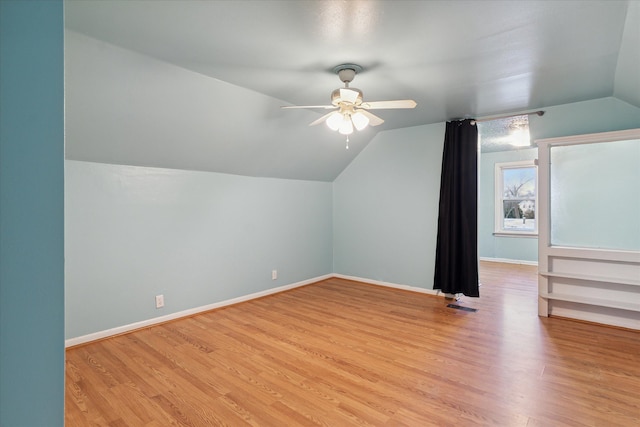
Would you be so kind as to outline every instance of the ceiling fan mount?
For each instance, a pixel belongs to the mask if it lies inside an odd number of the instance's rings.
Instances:
[[[356,64],[352,64],[346,63],[348,64],[342,64],[337,66],[333,68],[333,72],[337,74],[340,80],[344,83],[346,88],[348,85],[354,78],[356,74],[360,73],[363,69],[362,67]]]

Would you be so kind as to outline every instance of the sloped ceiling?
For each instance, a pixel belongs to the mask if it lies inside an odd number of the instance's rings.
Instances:
[[[494,115],[613,96],[640,108],[640,2],[630,1],[297,1],[65,1],[66,39],[66,154],[69,159],[222,172],[255,176],[332,181],[379,131],[436,123],[456,118]],[[351,85],[363,89],[365,100],[415,99],[419,105],[413,110],[378,110],[385,124],[353,135],[347,151],[344,137],[321,125],[309,128],[308,124],[326,112],[319,110],[280,110],[281,105],[327,104],[332,90],[342,85],[331,69],[344,62],[360,64],[364,69]]]

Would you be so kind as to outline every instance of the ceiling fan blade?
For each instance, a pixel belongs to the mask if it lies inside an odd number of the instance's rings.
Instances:
[[[307,106],[281,106],[282,109],[332,109],[336,107],[333,105],[309,105]]]
[[[335,113],[333,111],[329,113],[324,115],[318,119],[309,124],[309,126],[313,126],[319,124],[323,122],[330,116]]]
[[[346,101],[351,103],[355,103],[358,98],[360,92],[346,88],[341,88],[340,91],[340,97],[342,101]]]
[[[408,100],[401,100],[381,101],[365,102],[361,104],[361,108],[372,109],[404,109],[413,108],[417,105],[415,101],[407,99]]]
[[[356,111],[361,113],[366,116],[369,120],[369,125],[372,126],[376,126],[381,124],[384,123],[384,120],[377,116],[363,109],[357,109]]]

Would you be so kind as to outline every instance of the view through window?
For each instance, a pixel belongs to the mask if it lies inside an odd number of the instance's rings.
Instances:
[[[496,233],[526,233],[533,234],[537,233],[536,213],[537,207],[537,168],[533,161],[518,161],[520,162],[496,163],[495,173],[496,181]]]
[[[529,127],[528,115],[519,115],[491,120],[478,121],[478,129],[481,151],[484,154],[488,153],[511,152],[512,154],[498,156],[499,160],[495,164],[494,182],[495,186],[495,206],[494,210],[495,224],[494,235],[537,235],[537,167],[534,160],[528,155],[519,155],[513,151],[532,148]]]

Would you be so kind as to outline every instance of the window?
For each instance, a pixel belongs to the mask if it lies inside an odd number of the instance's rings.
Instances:
[[[527,235],[536,236],[538,231],[537,222],[537,167],[533,160],[504,163],[495,163],[495,182],[496,186],[495,193],[496,200],[495,211],[495,234],[512,235]]]

